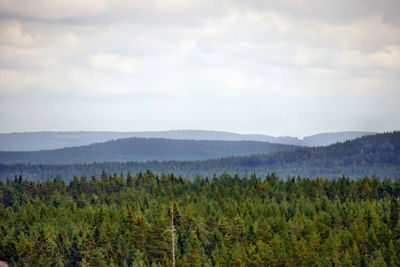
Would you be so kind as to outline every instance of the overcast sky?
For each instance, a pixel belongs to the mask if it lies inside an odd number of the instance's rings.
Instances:
[[[183,129],[203,129],[275,135],[303,136],[320,132],[350,130],[386,131],[400,128],[400,0],[327,0],[282,0],[278,1],[254,0],[211,1],[175,0],[118,1],[110,0],[0,0],[0,132],[54,130],[110,130],[127,131]]]

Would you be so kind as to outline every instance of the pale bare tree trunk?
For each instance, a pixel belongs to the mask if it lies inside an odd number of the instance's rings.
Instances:
[[[173,267],[176,267],[175,256],[175,234],[174,217],[174,207],[172,202],[171,205],[171,226],[172,244],[172,263]]]

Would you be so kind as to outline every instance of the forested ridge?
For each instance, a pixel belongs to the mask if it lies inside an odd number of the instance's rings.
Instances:
[[[309,136],[306,136],[302,139],[286,136],[275,137],[261,134],[242,134],[220,131],[194,130],[173,130],[169,131],[128,132],[81,131],[72,131],[60,132],[56,131],[44,132],[29,132],[7,133],[0,133],[0,151],[33,151],[55,149],[69,147],[80,146],[109,141],[118,139],[135,137],[140,138],[159,138],[185,140],[210,140],[233,141],[256,141],[282,144],[308,146],[327,145],[334,143],[352,139],[374,133],[370,132],[364,132],[352,131],[328,133],[321,133]]]
[[[335,144],[325,147],[311,147],[296,149],[292,151],[278,152],[266,155],[254,155],[238,157],[230,157],[212,160],[192,161],[175,161],[121,162],[101,162],[90,164],[52,165],[24,165],[20,164],[10,165],[0,164],[0,179],[12,178],[21,174],[26,178],[37,180],[60,177],[69,180],[74,176],[81,176],[100,175],[103,170],[112,173],[122,173],[126,175],[128,172],[135,173],[150,170],[161,175],[162,171],[193,178],[198,175],[210,177],[224,173],[244,175],[254,172],[260,176],[274,171],[282,177],[297,175],[308,177],[320,176],[333,179],[345,175],[352,178],[357,178],[374,175],[396,179],[400,178],[400,132],[393,132],[366,136],[353,140]]]
[[[82,163],[105,162],[146,161],[155,160],[197,160],[212,159],[230,156],[237,156],[257,154],[267,154],[272,152],[294,150],[297,146],[251,141],[228,141],[206,140],[179,140],[156,138],[126,138],[83,146],[65,148],[61,149],[21,152],[0,152],[0,163],[7,164],[14,164],[18,163],[27,164],[67,164]]]
[[[99,177],[76,177],[68,184],[60,178],[43,182],[26,181],[20,177],[0,183],[0,259],[8,261],[13,266],[172,266],[171,224],[175,227],[176,266],[388,266],[400,266],[400,181],[382,180],[375,177],[365,178],[355,181],[343,177],[335,180],[290,178],[282,181],[273,172],[262,178],[252,175],[248,177],[230,176],[226,174],[211,179],[198,177],[193,180],[169,174],[158,176],[148,171],[134,175],[123,176],[104,173]],[[171,211],[175,214],[171,223]]]

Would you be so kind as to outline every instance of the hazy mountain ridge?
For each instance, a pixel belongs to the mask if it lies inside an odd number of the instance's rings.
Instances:
[[[346,131],[344,132],[339,132],[321,133],[313,135],[307,136],[300,140],[300,144],[298,145],[307,146],[326,146],[340,142],[344,142],[346,141],[355,139],[363,136],[375,134],[376,133],[370,132],[350,131]]]
[[[369,132],[360,132],[354,131],[331,133],[325,133],[308,136],[301,139],[294,137],[283,136],[277,137],[259,134],[242,134],[219,131],[193,130],[172,130],[170,131],[122,132],[75,131],[77,132],[34,132],[12,133],[0,133],[0,151],[34,151],[86,145],[124,138],[136,137],[141,138],[161,138],[185,140],[210,140],[233,141],[258,141],[291,145],[312,146],[316,146],[327,145],[352,139],[373,133]]]
[[[26,178],[41,179],[59,177],[70,179],[74,176],[83,176],[99,175],[104,170],[110,173],[133,173],[149,170],[157,173],[168,172],[193,178],[197,175],[210,176],[226,172],[232,174],[250,174],[254,172],[262,176],[273,171],[277,172],[281,177],[294,176],[336,178],[343,175],[354,178],[376,175],[382,178],[387,177],[395,179],[400,179],[400,132],[392,132],[367,136],[326,147],[307,147],[285,152],[277,152],[267,155],[258,155],[222,158],[214,160],[192,161],[172,161],[158,162],[154,161],[148,162],[104,163],[66,165],[42,165],[26,166],[21,164],[15,165],[0,165],[0,179],[12,178],[16,175],[22,174]]]
[[[205,140],[182,140],[155,138],[126,138],[83,146],[51,150],[47,150],[28,152],[0,152],[0,163],[7,164],[67,164],[82,163],[105,162],[147,161],[156,160],[160,161],[165,160],[199,160],[220,158],[230,156],[236,156],[256,154],[267,154],[272,152],[281,151],[293,150],[298,147],[294,146],[253,141],[227,141]]]

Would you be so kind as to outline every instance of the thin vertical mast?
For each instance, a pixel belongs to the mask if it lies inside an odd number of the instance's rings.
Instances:
[[[176,265],[175,260],[175,234],[174,217],[174,207],[172,202],[171,204],[171,226],[172,244],[172,263],[173,267],[177,266]]]

